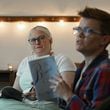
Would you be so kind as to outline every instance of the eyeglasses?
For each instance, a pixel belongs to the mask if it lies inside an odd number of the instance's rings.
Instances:
[[[77,34],[83,32],[83,34],[86,36],[84,37],[89,36],[92,34],[97,34],[101,35],[101,32],[91,29],[93,28],[85,27],[83,28],[79,27],[75,27],[73,28],[74,34]]]
[[[45,35],[41,35],[36,38],[28,39],[28,42],[32,45],[36,44],[36,41],[40,42],[46,38],[46,36]]]

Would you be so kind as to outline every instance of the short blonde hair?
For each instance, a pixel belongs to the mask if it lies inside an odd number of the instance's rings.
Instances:
[[[42,31],[43,32],[49,37],[51,37],[51,34],[49,30],[47,30],[49,29],[43,26],[37,26],[33,28],[32,27],[31,31],[36,30]],[[31,35],[31,32],[30,33]]]

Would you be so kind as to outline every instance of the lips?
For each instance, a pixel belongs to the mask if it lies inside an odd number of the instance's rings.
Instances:
[[[43,48],[43,46],[35,46],[35,49]]]
[[[82,44],[81,41],[82,40],[78,40],[77,39],[76,44]]]
[[[44,48],[42,47],[35,47],[38,48]]]

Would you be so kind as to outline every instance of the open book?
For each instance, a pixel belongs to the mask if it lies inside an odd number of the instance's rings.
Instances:
[[[47,56],[39,57],[38,59],[30,61],[29,63],[31,74],[32,74],[33,82],[34,83],[37,96],[38,100],[46,100],[50,101],[56,98],[55,92],[54,94],[51,88],[50,89],[50,84],[49,79],[50,79],[54,78],[57,74],[58,73],[57,66],[55,61],[54,56],[49,56],[49,55]]]

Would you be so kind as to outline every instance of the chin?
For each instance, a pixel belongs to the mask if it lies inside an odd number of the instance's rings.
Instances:
[[[35,49],[35,52],[38,53],[43,53],[43,50],[41,49]]]
[[[76,50],[81,50],[81,47],[80,46],[76,46]]]
[[[80,50],[78,51],[83,50],[84,46],[82,45],[76,45],[76,50]]]
[[[76,48],[77,51],[82,52],[83,50],[84,49],[77,47],[79,48]]]
[[[42,56],[43,53],[39,51],[34,52],[37,54],[35,55]]]

